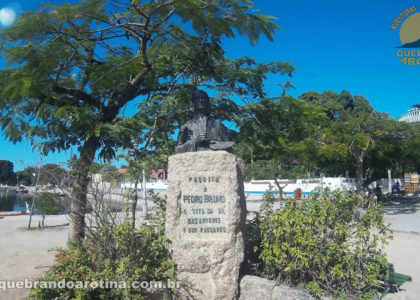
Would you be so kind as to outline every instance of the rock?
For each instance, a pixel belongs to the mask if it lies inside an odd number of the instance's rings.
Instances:
[[[237,299],[239,290],[239,270],[244,257],[244,250],[243,231],[245,220],[246,208],[243,185],[243,175],[244,163],[234,155],[224,151],[201,151],[177,154],[169,158],[168,195],[166,213],[166,234],[169,240],[169,249],[173,258],[177,264],[177,274],[178,280],[187,279],[192,283],[192,289],[188,297],[185,293],[181,298],[188,299]]]
[[[284,285],[276,285],[275,281],[255,276],[250,276],[248,275],[243,277],[240,283],[240,296],[239,300],[256,300],[254,299],[263,300],[315,300],[316,298],[312,296],[308,290],[301,288],[295,287],[291,287]]]
[[[258,219],[258,213],[253,211],[248,211],[246,217],[246,221],[252,222]]]
[[[245,275],[241,280],[240,285],[240,296],[239,300],[256,300],[254,299],[263,300],[270,300],[272,296],[273,291],[276,285],[275,281],[272,281],[261,277]]]
[[[295,287],[291,287],[284,285],[279,285],[274,288],[271,298],[271,300],[315,300],[316,298],[312,296],[308,290],[301,288]]]

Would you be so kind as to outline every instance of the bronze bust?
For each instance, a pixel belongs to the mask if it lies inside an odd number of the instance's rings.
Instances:
[[[192,93],[192,98],[194,114],[194,118],[183,125],[180,129],[175,150],[176,153],[190,152],[214,150],[222,150],[231,151],[234,143],[230,139],[227,129],[221,122],[215,119],[210,116],[210,99],[206,92],[197,89]]]

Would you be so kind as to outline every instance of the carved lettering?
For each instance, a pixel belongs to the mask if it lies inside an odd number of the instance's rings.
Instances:
[[[183,200],[184,203],[225,203],[225,197],[222,195],[184,195]]]
[[[198,176],[194,177],[190,176],[189,178],[188,176],[188,182],[191,183],[219,183],[220,181],[220,176]]]

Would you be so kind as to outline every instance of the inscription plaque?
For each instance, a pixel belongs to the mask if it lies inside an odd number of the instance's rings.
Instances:
[[[207,192],[192,194],[187,194],[183,193],[181,203],[181,213],[180,222],[184,225],[182,239],[191,240],[206,238],[219,239],[227,239],[227,221],[226,217],[228,210],[226,195],[220,192],[223,191],[223,181],[222,176],[218,175],[214,176],[207,176],[203,174],[202,176],[193,177],[189,176],[183,179],[184,183],[183,189],[190,190],[194,185],[197,189]],[[220,194],[210,194],[212,191],[219,191]]]

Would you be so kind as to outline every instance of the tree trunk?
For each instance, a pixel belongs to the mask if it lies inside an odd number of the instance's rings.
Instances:
[[[279,181],[278,183],[278,179],[276,175],[274,180],[279,192],[280,200],[283,200],[283,189],[286,185],[287,187],[287,183],[285,186],[281,187]]]
[[[29,229],[31,229],[31,224],[33,212],[34,211],[34,207],[35,199],[36,195],[33,195],[31,206],[29,219],[28,228]]]
[[[87,202],[88,185],[90,180],[89,175],[90,166],[91,166],[94,160],[96,151],[99,147],[98,140],[90,138],[79,148],[80,156],[78,159],[74,168],[73,176],[74,176],[72,184],[72,199],[70,217],[70,225],[68,239],[69,243],[75,246],[80,245],[84,238],[85,234],[85,217]]]
[[[357,158],[356,159],[356,185],[357,191],[362,191],[363,187],[363,164],[366,153],[365,151],[361,151]]]
[[[277,179],[277,176],[274,176],[274,182],[276,185],[280,195],[280,200],[283,200],[283,190],[280,185],[280,184]]]
[[[134,199],[132,203],[132,227],[135,228],[136,214],[136,210],[138,199],[138,180],[136,177],[135,182],[135,188],[134,186],[135,191],[134,195]]]

